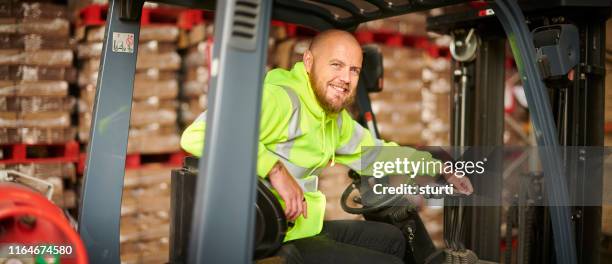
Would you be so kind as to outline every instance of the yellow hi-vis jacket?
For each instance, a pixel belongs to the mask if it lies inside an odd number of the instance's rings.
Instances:
[[[369,131],[353,120],[345,109],[337,114],[329,114],[319,105],[302,62],[297,62],[290,71],[279,69],[272,70],[266,75],[263,90],[257,163],[257,174],[264,179],[275,163],[280,161],[302,187],[307,205],[307,218],[298,217],[286,235],[285,241],[293,240],[318,235],[322,229],[326,204],[325,196],[316,189],[315,178],[329,162],[344,164],[358,171],[362,171],[362,158],[374,162],[374,151],[362,152],[361,146],[397,146],[397,144],[384,142],[373,137]],[[205,111],[183,132],[180,143],[183,149],[196,156],[202,156],[206,119]],[[432,160],[430,153],[412,150],[411,160]],[[279,199],[283,208],[285,203]]]

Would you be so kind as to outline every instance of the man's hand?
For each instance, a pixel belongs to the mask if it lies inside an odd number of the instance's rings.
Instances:
[[[268,174],[271,183],[285,203],[285,213],[288,220],[293,221],[301,214],[307,219],[307,204],[304,198],[303,191],[299,185],[282,164],[281,162],[277,162]]]
[[[454,173],[448,173],[450,174],[445,174],[444,177],[449,184],[453,184],[454,188],[460,193],[468,195],[472,193],[473,192],[473,188],[471,182],[468,177],[464,176],[462,177],[458,177],[453,174]]]

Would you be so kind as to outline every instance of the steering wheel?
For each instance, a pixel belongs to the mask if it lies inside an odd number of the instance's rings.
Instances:
[[[379,211],[385,209],[394,205],[404,198],[404,195],[396,194],[398,195],[386,194],[375,194],[372,187],[358,188],[357,188],[361,183],[360,175],[348,173],[353,180],[353,181],[343,192],[340,202],[343,210],[351,214],[367,214]],[[348,200],[351,193],[357,189],[359,190],[360,196],[353,199],[364,206],[360,208],[354,207],[350,207],[348,204]]]

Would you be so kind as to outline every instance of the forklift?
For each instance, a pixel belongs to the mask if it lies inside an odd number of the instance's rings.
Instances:
[[[598,190],[584,189],[586,182],[602,183],[602,171],[589,170],[589,178],[565,180],[564,158],[558,146],[603,146],[605,22],[610,15],[610,1],[548,0],[536,1],[497,0],[479,2],[467,11],[428,19],[429,30],[451,35],[454,72],[451,124],[451,145],[456,146],[503,146],[503,92],[505,43],[508,39],[524,87],[543,173],[536,177],[541,177],[548,201],[558,201],[560,205],[520,209],[523,216],[530,215],[532,220],[528,226],[522,226],[517,263],[599,263],[598,245],[601,235],[601,206],[568,206],[570,194],[577,192],[601,193],[601,183]],[[373,0],[353,1],[231,0],[225,1],[160,0],[156,2],[215,11],[215,29],[206,137],[203,158],[197,161],[197,174],[191,215],[190,238],[182,240],[187,246],[186,263],[248,263],[254,261],[255,240],[262,241],[255,228],[262,208],[256,209],[259,192],[255,171],[261,95],[270,23],[273,19],[308,27],[319,31],[334,28],[352,31],[360,24],[368,21],[437,8],[465,4],[472,1],[448,0]],[[119,263],[119,222],[125,160],[140,23],[143,0],[110,0],[92,121],[79,218],[79,230],[91,263]],[[453,205],[445,208],[445,238],[459,241],[462,248],[470,249],[481,261],[501,262],[500,243],[501,207]],[[474,181],[476,193],[482,191],[491,196],[500,195],[501,176]],[[263,255],[269,255],[279,244],[271,242]],[[282,231],[283,222],[281,218],[272,216]],[[572,170],[587,171],[585,162]],[[576,78],[564,79],[571,70]],[[449,215],[463,215],[459,220]]]

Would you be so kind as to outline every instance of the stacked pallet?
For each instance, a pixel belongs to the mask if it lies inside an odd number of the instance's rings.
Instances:
[[[424,128],[423,127],[422,137],[425,145],[430,146],[449,146],[450,142],[450,91],[451,87],[450,72],[450,61],[446,58],[437,58],[426,55],[424,61],[424,68],[422,72],[423,89],[421,90],[422,100],[422,107],[421,118]]]
[[[178,30],[176,26],[165,25],[163,26],[143,26],[141,30],[135,76],[132,109],[128,145],[128,153],[162,153],[179,151],[179,138],[177,130],[177,111],[178,81],[177,72],[180,67],[181,59],[177,52],[176,42],[178,35]],[[81,96],[79,100],[79,139],[84,142],[88,141],[91,119],[91,114],[96,87],[104,32],[104,27],[99,26],[86,28],[77,50],[77,55],[80,63],[78,83],[81,88]]]
[[[205,23],[202,17],[202,22],[183,32],[184,37],[180,41],[181,45],[185,50],[183,60],[184,66],[183,75],[184,77],[180,93],[180,110],[179,114],[182,127],[185,127],[192,123],[199,115],[207,109],[210,72],[209,66],[213,49],[213,32],[214,26],[210,21]],[[290,68],[291,64],[297,62],[296,58],[301,59],[301,55],[305,49],[300,47],[307,46],[310,40],[298,41],[298,45],[293,45],[297,41],[294,39],[286,39],[287,35],[284,26],[272,25],[268,45],[268,49],[267,70],[277,67]],[[286,41],[291,43],[290,48],[283,50],[279,53],[277,47],[277,43]]]
[[[165,263],[168,259],[169,216],[170,206],[170,170],[179,167],[184,156],[180,149],[178,123],[179,93],[179,72],[183,60],[179,54],[179,17],[185,9],[160,6],[155,8],[147,4],[143,9],[134,82],[133,98],[127,152],[120,228],[121,256],[122,263]],[[87,142],[89,138],[92,109],[95,95],[105,30],[104,21],[108,6],[90,5],[81,9],[79,20],[82,24],[77,30],[77,57],[79,61],[79,75],[78,82],[81,95],[78,102],[79,112],[79,128],[78,137],[83,142]]]
[[[359,26],[358,31],[373,31],[384,32],[403,35],[422,36],[427,35],[426,28],[426,21],[427,15],[424,13],[412,13],[404,15],[398,16],[385,19],[381,19],[367,22]]]
[[[6,3],[6,10],[0,9],[8,13],[0,21],[0,133],[0,144],[8,144],[21,142],[28,143],[53,143],[64,142],[73,139],[75,131],[71,126],[70,115],[74,105],[74,98],[69,96],[69,82],[74,79],[75,73],[72,67],[73,55],[70,43],[70,32],[69,22],[66,18],[66,7],[44,3],[32,2],[20,3],[15,1]]]
[[[386,140],[394,141],[402,145],[416,145],[422,143],[421,135],[423,128],[421,121],[422,103],[422,96],[421,91],[423,84],[421,77],[424,64],[424,52],[420,49],[381,45],[380,48],[383,55],[383,69],[384,67],[383,79],[384,87],[382,92],[370,94],[372,105],[372,110],[376,116],[381,137]],[[408,61],[412,63],[405,63]]]
[[[55,150],[69,148],[74,145],[76,130],[71,121],[71,117],[76,99],[69,94],[69,86],[76,78],[76,71],[73,67],[73,53],[70,35],[70,24],[67,18],[67,10],[65,6],[42,2],[9,0],[0,2],[0,162],[0,170],[15,170],[48,181],[54,185],[53,201],[59,206],[65,208],[72,208],[76,206],[75,192],[71,189],[75,181],[75,165],[76,157],[67,157],[65,152]]]
[[[211,24],[201,23],[192,28],[186,33],[187,37],[184,42],[185,52],[183,60],[184,62],[184,79],[182,84],[180,106],[180,122],[184,128],[192,123],[199,115],[207,109],[207,97],[210,75],[209,66],[212,53],[212,42],[213,30]]]
[[[170,180],[171,168],[158,164],[147,164],[140,168],[127,170],[125,175],[123,197],[121,212],[120,238],[122,263],[167,263],[169,255],[169,242]]]

